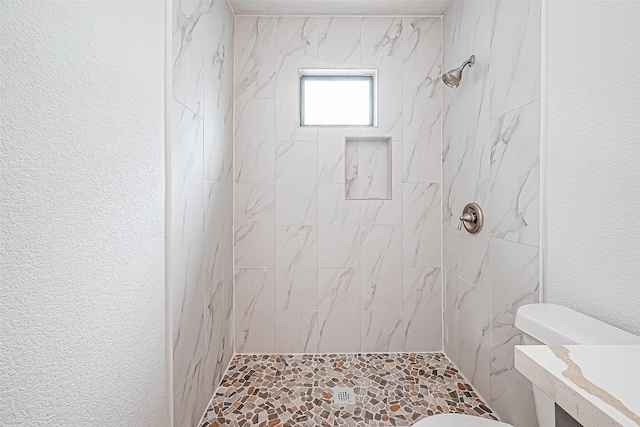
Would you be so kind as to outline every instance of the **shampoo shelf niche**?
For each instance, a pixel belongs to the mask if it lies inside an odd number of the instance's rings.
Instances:
[[[347,137],[345,141],[345,184],[346,200],[387,200],[392,198],[391,162],[392,158],[392,141],[390,137]]]

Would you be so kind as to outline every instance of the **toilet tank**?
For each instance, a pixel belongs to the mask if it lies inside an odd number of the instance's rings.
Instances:
[[[516,315],[515,326],[527,335],[545,345],[609,345],[640,344],[640,337],[619,329],[566,307],[554,304],[540,303],[525,305],[519,308]]]

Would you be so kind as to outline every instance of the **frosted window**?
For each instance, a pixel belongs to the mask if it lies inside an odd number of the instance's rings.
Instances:
[[[301,80],[301,98],[300,125],[305,126],[321,126],[325,125],[332,126],[374,126],[374,76],[316,76],[302,75]]]

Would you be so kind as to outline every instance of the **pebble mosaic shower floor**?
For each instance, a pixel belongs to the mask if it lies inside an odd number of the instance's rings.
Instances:
[[[344,426],[355,427],[408,426],[423,418],[439,413],[461,413],[496,419],[491,410],[477,395],[447,358],[441,353],[394,353],[388,354],[244,355],[235,355],[201,422],[200,427],[225,426],[233,427],[252,426],[266,427],[285,426]],[[333,403],[333,387],[349,387],[355,389],[356,403],[343,405]]]

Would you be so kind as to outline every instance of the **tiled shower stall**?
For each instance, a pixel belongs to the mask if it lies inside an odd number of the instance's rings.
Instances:
[[[502,419],[526,427],[533,407],[530,385],[513,370],[512,347],[521,340],[512,323],[518,305],[538,300],[539,112],[540,72],[540,3],[533,1],[454,1],[442,16],[235,16],[226,1],[173,1],[173,98],[171,278],[174,351],[173,356],[174,426],[196,426],[234,353],[277,353],[444,352]],[[378,127],[299,127],[298,69],[361,68],[378,70]],[[479,236],[455,230],[462,205],[474,201],[482,206],[488,220]],[[368,200],[366,192],[347,197],[361,177],[375,175],[383,170],[390,189],[389,200]],[[474,68],[466,69],[459,89],[445,88],[440,79],[442,71],[457,67],[473,53],[478,58]],[[385,144],[385,150],[369,150],[362,140]]]
[[[380,351],[434,351],[442,348],[440,200],[441,91],[441,18],[435,17],[261,17],[237,16],[236,23],[234,203],[235,246],[236,338],[238,352],[291,353]],[[377,128],[344,127],[319,128],[298,126],[298,69],[353,68],[378,69],[379,124]],[[391,200],[356,200],[346,198],[351,177],[367,168],[366,163],[386,162],[377,155],[361,156],[359,165],[349,165],[347,138],[366,136],[390,137],[391,150]]]

